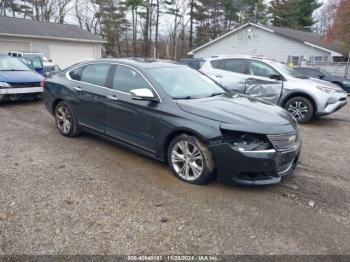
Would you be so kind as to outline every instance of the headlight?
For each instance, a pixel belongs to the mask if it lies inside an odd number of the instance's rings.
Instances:
[[[332,91],[336,91],[335,90],[330,88],[321,86],[317,86],[316,88],[323,92],[328,93],[328,94],[332,92]]]
[[[4,82],[0,82],[0,88],[7,88],[11,86],[8,84],[9,83]]]
[[[257,151],[270,149],[273,147],[272,146],[268,139],[265,135],[255,134],[242,132],[238,132],[229,130],[221,130],[223,137],[224,142],[228,142],[234,149],[241,151]]]

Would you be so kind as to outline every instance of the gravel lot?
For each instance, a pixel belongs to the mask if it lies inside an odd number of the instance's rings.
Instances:
[[[250,188],[223,185],[215,182],[205,186],[196,186],[183,183],[173,176],[165,165],[106,142],[100,139],[86,135],[71,139],[62,137],[55,128],[53,120],[40,102],[18,102],[0,106],[0,255],[11,254],[176,254],[184,253],[189,254],[350,254],[350,105],[333,115],[317,119],[310,124],[302,126],[303,143],[301,163],[292,177],[286,179],[279,185],[270,187]]]

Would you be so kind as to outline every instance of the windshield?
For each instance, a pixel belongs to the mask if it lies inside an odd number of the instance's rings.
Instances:
[[[28,58],[22,57],[18,57],[20,58],[16,58],[18,59],[31,69],[34,70],[34,68],[32,60],[31,60]]]
[[[24,56],[29,58],[32,59],[39,57],[40,57],[40,59],[44,62],[49,62],[49,59],[45,56],[41,54],[24,54]]]
[[[326,76],[330,76],[331,74],[327,71],[323,69],[319,69],[319,70],[322,74]]]
[[[306,76],[299,72],[283,64],[276,62],[274,62],[272,63],[275,68],[283,74],[288,76],[296,78],[300,78],[304,79],[307,78]]]
[[[193,69],[185,67],[171,67],[167,68],[152,68],[148,70],[152,76],[158,83],[165,92],[170,96],[175,99],[184,99],[199,98],[217,95],[219,94],[226,93],[226,91],[212,80]]]
[[[10,57],[0,57],[0,71],[30,71],[30,69],[22,62],[16,58]]]

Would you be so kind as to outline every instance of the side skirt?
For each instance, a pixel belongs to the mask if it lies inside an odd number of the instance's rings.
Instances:
[[[131,144],[115,138],[109,136],[93,130],[89,128],[82,126],[80,126],[81,130],[92,135],[99,137],[112,143],[122,147],[130,150],[141,155],[146,156],[161,162],[164,162],[164,159],[160,158],[158,155],[148,151],[140,148]]]

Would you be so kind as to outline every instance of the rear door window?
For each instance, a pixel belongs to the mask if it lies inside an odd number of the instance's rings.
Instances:
[[[80,81],[95,85],[106,87],[106,81],[109,70],[111,66],[110,64],[91,64],[89,65],[88,65],[83,69],[80,77]]]
[[[223,65],[223,69],[228,71],[242,74],[246,74],[247,72],[247,60],[243,59],[225,59]]]

